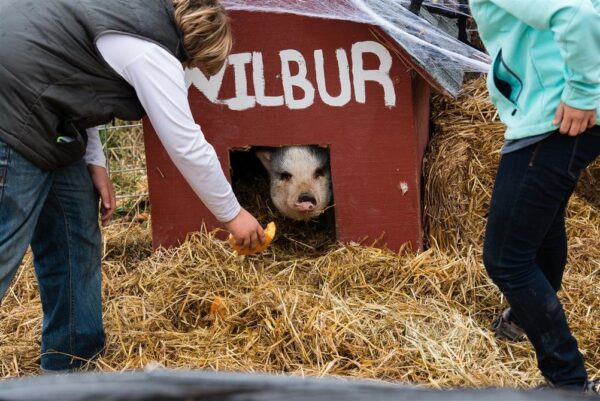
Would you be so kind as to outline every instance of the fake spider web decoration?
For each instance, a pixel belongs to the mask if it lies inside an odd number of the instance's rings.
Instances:
[[[425,19],[412,13],[407,8],[410,2],[406,0],[221,0],[222,4],[229,10],[278,13],[287,13],[310,17],[351,21],[378,26],[402,47],[425,70],[435,78],[439,85],[452,95],[457,95],[464,72],[487,72],[490,61],[489,56],[454,38]],[[422,5],[459,14],[463,12],[460,4],[455,0],[425,0]]]

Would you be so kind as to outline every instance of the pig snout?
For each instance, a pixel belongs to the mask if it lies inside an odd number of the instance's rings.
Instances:
[[[262,150],[255,153],[269,174],[271,199],[276,208],[285,216],[297,220],[309,220],[315,218],[324,212],[331,199],[331,177],[328,154],[326,150],[315,146],[289,146],[268,150]]]
[[[315,196],[309,193],[301,193],[294,205],[294,208],[300,212],[310,212],[316,209],[317,203]]]

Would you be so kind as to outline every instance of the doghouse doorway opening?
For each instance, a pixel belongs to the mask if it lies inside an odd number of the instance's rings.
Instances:
[[[269,221],[274,221],[277,226],[277,246],[283,247],[287,250],[302,252],[321,251],[336,243],[336,229],[335,224],[334,195],[332,191],[331,200],[323,214],[313,220],[303,221],[294,220],[283,215],[276,207],[271,199],[269,175],[257,156],[257,151],[272,150],[277,149],[272,147],[253,146],[241,148],[233,148],[229,150],[229,161],[232,186],[235,193],[242,206],[257,218],[264,227]],[[327,146],[326,150],[329,157],[329,150]],[[333,191],[333,184],[329,190]]]

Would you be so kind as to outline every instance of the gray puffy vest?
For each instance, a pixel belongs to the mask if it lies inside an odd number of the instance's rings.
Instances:
[[[181,35],[174,20],[172,0],[0,0],[0,139],[40,168],[48,170],[64,166],[78,160],[84,155],[87,141],[85,129],[109,122],[115,118],[138,121],[145,114],[133,88],[106,64],[95,46],[95,40],[104,32],[121,32],[148,39],[160,45],[181,61],[189,58],[183,47]]]

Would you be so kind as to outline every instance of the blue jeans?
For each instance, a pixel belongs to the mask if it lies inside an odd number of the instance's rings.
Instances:
[[[489,275],[508,300],[515,320],[524,330],[535,349],[539,368],[546,379],[553,385],[582,388],[587,379],[586,370],[575,339],[570,332],[562,306],[556,294],[560,288],[567,257],[567,238],[565,228],[565,208],[581,173],[600,153],[600,127],[595,127],[580,136],[571,137],[555,133],[540,142],[502,156],[497,174],[490,207],[484,245],[484,263]]]
[[[4,296],[13,279],[30,244],[33,252],[35,271],[39,287],[43,311],[41,367],[46,370],[65,370],[77,368],[102,351],[105,339],[102,321],[101,292],[101,240],[98,222],[98,196],[84,161],[53,171],[43,171],[26,160],[6,144],[0,142],[0,300]]]

